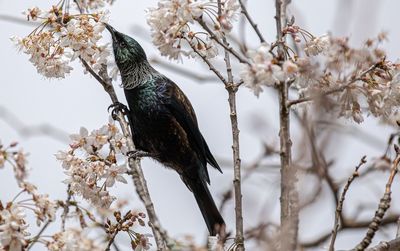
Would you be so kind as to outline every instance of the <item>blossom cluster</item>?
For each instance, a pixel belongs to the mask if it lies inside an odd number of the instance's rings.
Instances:
[[[66,74],[70,73],[73,68],[70,63],[78,57],[86,61],[93,70],[98,71],[101,65],[107,63],[107,59],[110,54],[110,49],[108,44],[100,44],[101,34],[105,27],[103,23],[107,21],[108,17],[108,12],[100,12],[89,14],[70,14],[68,9],[65,9],[62,5],[53,6],[48,12],[35,7],[30,9],[25,13],[28,20],[42,20],[41,24],[27,36],[23,38],[15,36],[11,38],[18,48],[30,56],[30,61],[36,68],[39,73],[48,78],[64,78]],[[91,9],[99,7],[105,1],[77,1],[78,5],[86,9]]]
[[[86,11],[95,10],[105,7],[108,3],[108,5],[114,4],[112,3],[116,0],[77,0],[79,1],[74,1],[78,9],[85,9]]]
[[[258,96],[265,86],[272,86],[277,85],[283,81],[293,80],[293,86],[298,92],[299,98],[307,98],[307,100],[313,100],[322,95],[327,96],[322,100],[330,104],[323,106],[335,113],[340,117],[350,118],[359,124],[363,121],[365,115],[386,118],[398,113],[398,108],[400,104],[400,65],[386,60],[386,53],[378,47],[385,39],[385,34],[381,34],[375,39],[368,40],[362,48],[353,48],[349,43],[349,38],[334,38],[327,35],[316,37],[297,26],[289,26],[284,29],[284,34],[291,35],[297,46],[296,54],[294,49],[286,48],[287,57],[285,61],[278,60],[274,53],[274,48],[265,43],[255,50],[249,50],[247,54],[250,63],[242,65],[241,77],[245,85],[251,89]],[[302,45],[300,37],[305,41]]]
[[[130,228],[137,223],[141,226],[145,226],[144,218],[146,218],[146,214],[139,212],[135,212],[130,210],[123,216],[120,211],[116,211],[113,213],[114,219],[108,218],[105,225],[105,231],[110,235],[116,234],[121,231],[126,232],[131,240],[130,244],[133,250],[146,250],[150,249],[151,244],[149,242],[149,238],[153,235],[147,234],[142,234],[135,232]]]
[[[13,204],[8,204],[5,208],[0,203],[0,250],[22,250],[27,244],[26,237],[31,234],[26,230],[29,225],[27,224],[25,219],[26,215],[22,208],[17,206]]]
[[[88,237],[82,229],[76,228],[71,228],[61,232],[59,232],[53,235],[51,240],[46,242],[46,246],[49,251],[101,251],[105,250],[104,243],[100,243],[96,242]]]
[[[147,21],[151,28],[151,34],[153,39],[153,43],[158,47],[162,55],[167,56],[171,59],[179,59],[182,55],[192,57],[196,55],[190,47],[195,49],[203,56],[207,58],[214,58],[218,53],[217,49],[213,41],[208,34],[203,31],[194,31],[193,27],[197,20],[203,20],[203,17],[209,17],[210,20],[217,35],[223,32],[229,32],[232,28],[232,23],[236,18],[239,7],[237,0],[229,0],[221,1],[220,14],[218,14],[218,5],[215,1],[201,0],[197,1],[185,0],[160,0],[156,8],[150,8],[148,11]]]
[[[16,251],[29,249],[36,243],[41,243],[50,251],[66,251],[105,250],[108,244],[104,237],[116,235],[121,231],[127,233],[131,239],[130,244],[134,250],[148,250],[151,245],[149,241],[150,234],[142,234],[132,230],[135,225],[145,226],[146,214],[130,210],[121,218],[121,210],[128,205],[126,201],[120,200],[111,207],[98,208],[94,213],[82,207],[81,203],[75,200],[73,196],[65,200],[51,200],[47,194],[40,194],[36,186],[26,180],[26,174],[22,177],[15,175],[18,187],[22,190],[10,201],[6,202],[0,200],[0,251],[4,250]],[[104,150],[106,144],[110,146],[110,152],[106,158],[108,162],[116,162],[116,154],[126,153],[126,142],[112,122],[89,134],[86,129],[82,128],[80,134],[71,135],[72,141],[70,146],[72,151],[83,150],[87,155],[87,159],[83,160],[88,162],[99,161],[94,159],[99,157],[99,151]],[[119,170],[115,170],[112,165],[108,167],[106,162],[102,176],[104,187],[112,186],[116,180],[126,182]],[[1,168],[9,165],[13,165],[15,161],[13,157],[17,143],[11,143],[7,148],[0,144],[0,153],[2,157]],[[43,234],[43,230],[51,223],[56,221],[57,210],[64,210],[61,217],[63,221],[61,225],[61,230],[53,234]],[[101,228],[105,232],[101,238],[91,239],[88,234],[89,229]],[[33,235],[28,222],[29,218],[35,219],[37,225],[41,227],[38,234]],[[79,226],[65,228],[65,221],[72,218],[79,221]],[[70,159],[63,163],[67,169],[78,168],[73,166],[68,161],[75,161]],[[70,180],[75,180],[79,177],[71,177]],[[18,173],[18,169],[13,169],[14,173]],[[34,217],[28,217],[29,211]],[[88,225],[88,221],[95,223]],[[122,167],[123,173],[127,170]],[[82,169],[82,173],[88,170]],[[72,213],[71,207],[75,208]],[[71,184],[71,189],[75,188]]]
[[[22,250],[29,242],[27,238],[30,234],[27,230],[28,226],[29,226],[26,221],[26,211],[30,211],[34,214],[38,227],[45,221],[54,221],[56,211],[58,206],[56,202],[52,200],[50,200],[48,194],[40,194],[35,186],[27,181],[26,154],[21,150],[14,150],[18,143],[14,142],[5,148],[0,142],[0,168],[4,167],[6,163],[12,166],[15,178],[21,191],[15,196],[13,200],[3,204],[0,200],[0,251],[1,247],[6,250]],[[23,195],[27,195],[28,198],[19,199]]]
[[[400,102],[400,65],[386,60],[386,53],[378,47],[384,38],[384,34],[380,34],[378,38],[369,40],[360,48],[353,48],[349,43],[348,38],[330,38],[329,47],[320,58],[304,58],[298,62],[300,71],[295,84],[299,87],[301,96],[314,96],[326,93],[331,93],[326,100],[330,101],[329,110],[336,111],[339,117],[351,118],[358,123],[363,122],[365,115],[372,115],[378,117],[387,118],[397,113]]]
[[[250,60],[250,64],[243,64],[241,69],[240,75],[246,87],[250,88],[254,93],[257,97],[263,90],[263,86],[273,86],[279,84],[280,82],[297,73],[298,69],[297,65],[291,60],[286,60],[281,66],[277,61],[272,53],[270,45],[266,43],[262,43],[257,50],[248,50],[247,55]]]
[[[116,198],[109,193],[108,188],[113,186],[117,182],[127,183],[126,179],[122,176],[128,171],[126,164],[118,165],[117,160],[118,155],[127,154],[127,140],[119,131],[111,118],[109,124],[102,127],[89,133],[87,129],[82,127],[79,134],[75,134],[71,135],[72,142],[68,151],[60,151],[56,154],[56,158],[62,162],[62,166],[65,170],[65,174],[69,177],[64,182],[69,184],[73,192],[80,195],[96,207],[108,208]]]
[[[34,213],[37,225],[39,226],[46,221],[55,221],[55,214],[58,207],[57,203],[49,198],[48,194],[40,194],[34,185],[27,182],[24,182],[19,185],[22,189],[21,193],[15,197],[13,201],[9,202],[4,206],[0,203],[0,245],[11,250],[20,250],[30,242],[25,238],[31,234],[26,230],[29,226],[26,222],[26,211],[29,210]],[[23,193],[27,194],[31,198],[17,200]]]
[[[0,169],[4,167],[6,162],[10,164],[13,168],[13,170],[15,177],[19,184],[23,183],[26,178],[28,174],[27,162],[26,157],[28,154],[24,152],[23,151],[22,149],[18,150],[17,151],[16,146],[19,144],[16,142],[14,142],[8,145],[9,146],[5,146],[0,142]]]

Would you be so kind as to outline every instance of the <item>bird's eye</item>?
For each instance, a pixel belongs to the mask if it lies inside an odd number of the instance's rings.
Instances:
[[[119,44],[120,47],[125,48],[126,47],[126,43],[123,41],[122,40]]]

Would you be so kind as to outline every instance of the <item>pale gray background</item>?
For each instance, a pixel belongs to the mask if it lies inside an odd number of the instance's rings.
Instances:
[[[81,66],[75,62],[73,72],[65,80],[48,80],[37,74],[26,55],[17,52],[9,39],[13,35],[23,36],[29,34],[33,27],[3,20],[5,16],[23,17],[20,13],[29,7],[37,5],[44,8],[58,1],[12,1],[0,0],[0,53],[1,57],[0,112],[4,114],[4,109],[10,111],[28,125],[50,124],[69,133],[78,132],[81,125],[91,130],[97,128],[107,122],[108,116],[106,109],[110,103],[109,98],[96,81],[88,75],[84,75]],[[399,56],[400,31],[398,27],[400,2],[395,0],[292,0],[291,12],[296,16],[296,22],[318,36],[330,31],[337,36],[349,35],[353,44],[358,44],[381,31],[389,31],[389,42],[384,43],[392,61]],[[196,236],[197,241],[204,241],[206,234],[206,228],[192,196],[174,172],[167,170],[151,160],[145,159],[142,164],[157,212],[163,225],[173,237],[178,237],[188,233]],[[196,111],[202,132],[217,159],[231,160],[231,134],[226,91],[220,83],[197,83],[193,80],[156,66],[160,70],[180,85],[190,99]],[[238,108],[242,159],[244,164],[248,163],[258,155],[261,149],[261,140],[278,142],[277,107],[274,94],[265,92],[258,100],[246,89],[241,89],[238,94]],[[24,149],[30,153],[29,162],[31,169],[30,180],[39,186],[40,191],[48,193],[54,198],[65,198],[65,186],[61,181],[65,178],[60,165],[53,156],[58,150],[66,149],[66,145],[47,136],[23,137],[0,118],[0,139],[5,144],[17,140]],[[277,222],[279,211],[278,189],[279,172],[261,172],[243,186],[244,198],[244,225],[250,227],[258,223],[262,219],[273,219]],[[150,41],[145,15],[145,8],[155,6],[157,1],[126,1],[118,0],[111,8],[111,24],[121,31],[136,37],[145,49],[149,57],[157,56],[158,52]],[[337,140],[338,147],[333,149],[332,155],[341,157],[338,165],[347,175],[362,155],[366,154],[372,157],[381,154],[388,134],[392,131],[388,128],[376,130],[377,122],[368,119],[361,127],[366,131],[374,131],[375,136],[381,139],[381,143],[373,147],[354,141]],[[333,211],[324,204],[317,208],[309,209],[310,220],[301,221],[302,239],[312,238],[314,233],[331,229],[333,222]],[[267,40],[271,41],[275,37],[274,10],[273,1],[254,0],[250,2],[249,11],[259,25]],[[222,193],[231,185],[232,173],[230,167],[225,167],[223,176],[211,169],[211,190],[218,202]],[[5,202],[16,194],[15,181],[11,179],[11,171],[7,168],[0,171],[0,199]],[[118,184],[116,191],[121,198],[129,198],[135,202],[136,207],[141,207],[131,184]],[[338,248],[351,247],[360,237],[362,233],[350,233],[339,237]],[[170,62],[188,68],[201,74],[208,74],[206,69],[201,63],[185,60],[185,64]],[[232,201],[223,213],[230,229],[234,228],[234,216]],[[255,114],[267,124],[262,133],[253,126]],[[248,30],[246,34],[250,45],[259,42],[252,31]],[[350,198],[362,200],[367,196],[356,194]],[[116,85],[119,98],[124,101],[122,90]],[[382,192],[384,183],[380,182],[378,187]],[[374,195],[377,203],[381,192]],[[143,27],[147,33],[141,31],[136,27]]]

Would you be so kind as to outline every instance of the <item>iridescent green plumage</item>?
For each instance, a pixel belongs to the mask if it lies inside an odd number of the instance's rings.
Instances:
[[[219,233],[224,230],[225,223],[216,206],[211,196],[207,185],[210,181],[207,167],[207,163],[221,171],[208,146],[199,130],[195,113],[188,99],[176,84],[153,68],[148,62],[144,51],[137,41],[130,37],[114,30],[110,25],[106,26],[112,35],[115,60],[121,73],[122,83],[130,110],[128,114],[134,142],[138,149],[150,153],[156,160],[178,172],[181,178],[194,195],[211,235]]]

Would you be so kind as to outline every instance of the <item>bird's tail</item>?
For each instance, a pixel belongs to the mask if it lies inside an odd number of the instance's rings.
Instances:
[[[222,217],[217,208],[208,188],[206,183],[198,180],[193,182],[190,182],[189,186],[194,194],[196,200],[205,221],[208,229],[211,236],[220,235],[224,235],[225,227],[225,223]]]

